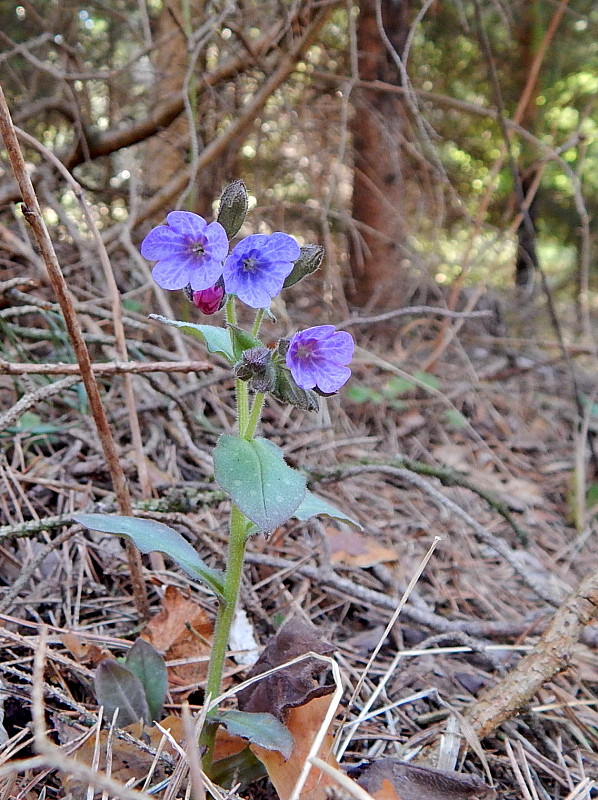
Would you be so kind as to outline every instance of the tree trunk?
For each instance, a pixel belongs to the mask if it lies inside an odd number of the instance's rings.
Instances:
[[[518,55],[518,93],[520,97],[526,89],[536,53],[537,39],[541,33],[536,0],[524,0],[521,9],[521,16],[516,29],[516,36]],[[537,204],[535,196],[526,215],[518,227],[517,232],[518,245],[515,266],[515,285],[529,293],[533,289],[535,274],[538,267],[538,259],[536,241],[536,228]],[[531,133],[535,132],[538,111],[537,98],[539,91],[539,82],[535,79],[521,112],[520,124]],[[527,162],[531,160],[527,152],[528,148],[524,144],[519,165],[519,177],[521,196],[517,198],[519,207],[534,184],[534,169],[527,166]]]
[[[161,99],[183,92],[189,63],[183,0],[166,0],[158,18],[154,35],[157,45],[152,56],[156,79],[156,96]],[[173,176],[185,168],[191,156],[189,115],[183,113],[163,130],[148,141],[145,151],[144,166],[144,183],[148,196],[155,195]],[[219,195],[225,183],[235,177],[231,173],[237,157],[237,149],[241,142],[235,140],[223,156],[202,170],[185,196],[184,207],[205,217],[212,217],[212,204]],[[196,133],[200,151],[215,134],[202,119],[211,119],[212,115],[206,113],[205,106],[196,109]],[[190,25],[196,29],[203,22],[204,0],[190,0]],[[150,221],[155,224],[160,223],[166,213],[173,208],[167,207],[155,214]],[[205,67],[205,58],[201,53],[195,65],[195,72],[198,76]],[[209,101],[202,97],[203,104]]]
[[[355,223],[350,236],[350,261],[353,284],[351,300],[359,305],[386,307],[399,305],[405,290],[401,262],[401,243],[404,236],[404,219],[402,147],[404,113],[401,98],[390,94],[361,88],[354,92],[354,115],[352,126],[354,149],[354,166],[352,215]],[[400,72],[380,32],[376,15],[377,0],[361,0],[357,31],[359,79],[366,81],[380,80],[401,85]],[[382,21],[386,35],[397,54],[402,56],[408,31],[409,0],[381,0]]]

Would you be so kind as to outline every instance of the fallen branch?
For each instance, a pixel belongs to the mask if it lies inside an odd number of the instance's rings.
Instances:
[[[526,706],[541,687],[569,666],[574,648],[587,625],[596,617],[598,610],[598,570],[583,579],[578,587],[565,601],[557,611],[536,645],[508,674],[480,696],[477,702],[464,716],[479,738],[484,738]]]
[[[213,365],[208,362],[196,361],[173,362],[167,361],[143,362],[114,361],[103,363],[92,363],[91,368],[93,373],[97,375],[105,375],[131,373],[138,374],[159,372],[176,373],[202,372],[211,369]],[[0,358],[0,374],[18,375],[31,374],[55,375],[59,374],[70,375],[80,375],[81,371],[79,364],[66,363],[22,364],[6,361]]]

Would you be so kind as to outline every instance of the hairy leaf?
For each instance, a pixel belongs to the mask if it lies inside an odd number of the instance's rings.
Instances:
[[[302,502],[305,494],[305,479],[303,475],[286,464],[281,451],[276,445],[260,437],[248,441],[237,436],[225,434],[220,437],[214,453],[215,478],[220,485],[230,496],[246,517],[256,524],[261,532],[268,532],[289,519]]]
[[[312,517],[321,515],[330,517],[353,526],[358,529],[362,530],[363,528],[361,524],[338,509],[326,500],[314,494],[308,490],[303,501],[295,511],[293,517],[305,521]]]
[[[85,513],[73,515],[74,520],[88,529],[129,537],[143,553],[155,551],[161,552],[171,557],[192,578],[204,581],[217,595],[222,596],[223,586],[223,574],[218,570],[209,567],[182,535],[172,528],[160,522],[134,517]]]
[[[175,320],[171,320],[161,315],[154,314],[150,314],[149,317],[165,324],[178,328],[184,332],[197,338],[205,344],[210,353],[216,353],[222,356],[231,364],[236,360],[234,353],[230,335],[228,329],[220,327],[193,323]]]
[[[228,710],[218,714],[217,718],[226,728],[229,733],[243,738],[266,749],[280,752],[286,760],[290,757],[293,747],[293,738],[287,728],[275,717],[267,712],[253,713],[234,710]]]

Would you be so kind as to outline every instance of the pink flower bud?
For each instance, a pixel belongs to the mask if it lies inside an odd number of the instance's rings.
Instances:
[[[221,307],[224,295],[224,288],[220,285],[215,285],[209,288],[193,292],[192,299],[193,304],[205,315],[211,315],[218,311]]]

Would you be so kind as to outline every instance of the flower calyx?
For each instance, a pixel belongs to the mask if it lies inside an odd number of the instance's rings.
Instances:
[[[230,240],[237,234],[244,222],[248,209],[248,194],[243,180],[235,180],[226,187],[221,195],[218,212],[217,221],[221,224]]]
[[[295,261],[291,272],[284,281],[283,288],[288,288],[319,269],[322,263],[325,252],[324,247],[313,244],[301,245],[299,258]]]

